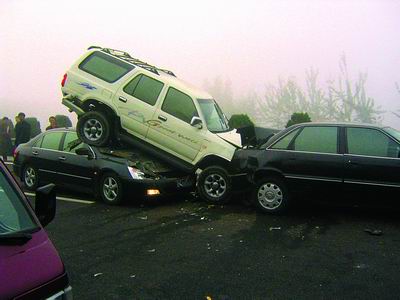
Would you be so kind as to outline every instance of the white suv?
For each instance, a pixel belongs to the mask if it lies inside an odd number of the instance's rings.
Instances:
[[[179,79],[170,71],[155,67],[132,57],[126,52],[105,48],[92,47],[67,71],[62,81],[63,104],[78,114],[77,133],[85,143],[96,146],[104,146],[111,143],[116,139],[121,139],[135,147],[145,150],[181,170],[193,173],[197,170],[202,170],[198,179],[198,190],[201,197],[212,202],[222,202],[228,199],[231,191],[231,180],[232,168],[230,163],[237,148],[241,146],[240,135],[229,129],[227,119],[211,95]]]

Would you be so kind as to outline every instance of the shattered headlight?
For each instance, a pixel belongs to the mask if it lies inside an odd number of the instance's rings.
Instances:
[[[133,179],[145,179],[146,177],[145,178],[145,173],[144,173],[138,169],[130,166],[128,166],[128,170],[130,174]]]

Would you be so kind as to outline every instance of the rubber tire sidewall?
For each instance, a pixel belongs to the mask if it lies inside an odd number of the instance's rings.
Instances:
[[[228,173],[225,168],[218,166],[209,166],[202,171],[199,175],[197,182],[197,191],[201,199],[209,203],[218,204],[228,203],[231,197],[232,189],[231,180]],[[219,175],[225,179],[226,185],[226,191],[221,197],[215,198],[208,195],[204,188],[204,181],[209,175],[214,173]]]
[[[291,205],[291,200],[292,198],[290,193],[285,182],[283,178],[272,176],[270,177],[265,177],[261,179],[256,182],[252,197],[253,198],[253,202],[257,209],[265,213],[278,215],[288,211]],[[258,192],[260,187],[266,183],[272,183],[278,186],[282,192],[283,196],[282,202],[280,206],[273,210],[267,209],[260,204],[258,200]]]
[[[122,204],[123,202],[123,192],[122,183],[120,179],[117,174],[111,173],[105,173],[101,178],[99,182],[98,194],[100,199],[105,203],[109,205],[113,205],[113,206]],[[104,181],[111,176],[117,183],[118,185],[118,193],[117,198],[113,201],[109,201],[105,196],[103,191]]]
[[[25,188],[30,191],[34,191],[38,188],[39,184],[39,179],[38,169],[29,164],[23,167],[22,176],[21,180]],[[36,176],[36,180],[34,185],[30,187],[25,183],[25,177],[26,171],[28,168],[32,168],[35,172]]]
[[[80,140],[89,145],[100,147],[105,146],[110,142],[111,128],[110,123],[104,114],[100,112],[96,111],[90,111],[85,113],[78,119],[76,131]],[[100,122],[103,128],[103,133],[101,138],[97,141],[92,141],[86,138],[83,131],[83,127],[84,123],[89,119],[95,119],[99,122]]]

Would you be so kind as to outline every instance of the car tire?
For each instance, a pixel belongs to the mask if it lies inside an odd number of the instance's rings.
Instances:
[[[200,197],[207,202],[216,204],[225,203],[229,201],[231,194],[231,181],[228,173],[223,167],[217,166],[209,166],[202,171],[199,176],[197,182],[197,190]]]
[[[284,180],[278,177],[265,177],[257,181],[253,195],[253,200],[255,205],[260,211],[271,214],[280,214],[287,211],[289,209],[291,202],[291,196],[289,191]]]
[[[23,168],[22,179],[23,183],[27,190],[34,191],[36,190],[39,185],[39,176],[37,168],[36,168],[31,165],[27,165]]]
[[[101,200],[105,203],[109,205],[120,205],[123,201],[123,197],[122,184],[120,179],[116,174],[112,173],[105,173],[101,178],[99,186],[99,193]]]
[[[110,138],[111,128],[110,123],[104,114],[100,112],[96,111],[90,111],[83,114],[79,119],[77,123],[77,133],[80,139],[85,143],[90,145],[99,147],[106,146],[109,142]]]

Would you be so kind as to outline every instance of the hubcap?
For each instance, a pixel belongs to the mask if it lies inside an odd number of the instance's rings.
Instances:
[[[36,174],[35,170],[31,167],[28,167],[25,171],[25,176],[24,180],[26,185],[29,187],[31,187],[35,185],[36,179]]]
[[[118,194],[118,185],[115,179],[111,177],[107,177],[104,181],[103,188],[103,193],[106,199],[110,201],[114,201],[117,198]]]
[[[206,177],[204,184],[204,187],[207,194],[212,197],[215,198],[222,196],[226,191],[227,188],[225,179],[221,176],[218,174],[211,174]]]
[[[257,194],[258,200],[262,207],[269,210],[273,210],[277,208],[282,204],[283,196],[282,190],[281,190],[279,186],[273,183],[266,183],[262,185],[261,185],[259,189]]]
[[[103,127],[101,123],[98,120],[94,119],[89,119],[84,123],[83,128],[84,135],[88,140],[92,141],[96,141],[100,139],[103,133]]]

